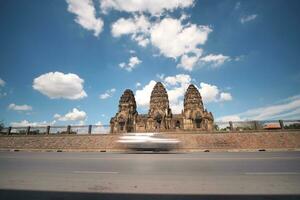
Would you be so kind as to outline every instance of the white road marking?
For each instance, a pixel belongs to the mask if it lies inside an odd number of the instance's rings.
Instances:
[[[300,172],[247,172],[244,174],[249,175],[300,175]]]
[[[88,174],[119,174],[119,172],[107,171],[73,171],[73,173]]]

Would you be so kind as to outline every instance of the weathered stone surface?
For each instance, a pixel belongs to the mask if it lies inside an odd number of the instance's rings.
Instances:
[[[169,136],[181,140],[181,148],[184,150],[203,150],[207,149],[212,150],[238,150],[279,149],[292,149],[290,150],[300,149],[300,131],[275,131],[253,132],[242,132],[207,134],[196,134],[200,132],[191,132],[189,133],[165,133]],[[121,148],[116,142],[120,136],[116,134],[114,135],[60,135],[12,136],[0,136],[0,149],[2,150],[6,149],[45,150],[57,150],[59,149],[68,151],[75,150],[85,151],[118,150]]]
[[[131,132],[135,131],[135,124],[136,118],[138,114],[136,110],[136,103],[133,92],[129,89],[125,90],[119,101],[119,109],[115,116],[115,117],[112,118],[110,122],[111,130],[112,133],[119,132]]]
[[[168,94],[165,88],[161,82],[157,82],[152,91],[150,99],[150,108],[148,113],[148,117],[146,129],[149,130],[153,130],[162,129],[160,130],[169,129],[170,127],[170,123],[172,115],[171,110],[169,106]]]
[[[199,91],[198,90],[193,84],[190,84],[189,87],[188,87],[184,97],[184,110],[190,110],[200,108],[198,109],[203,110],[203,105],[202,98]]]
[[[197,88],[191,84],[186,91],[184,98],[184,109],[182,113],[173,115],[169,105],[169,101],[167,91],[161,82],[157,82],[152,91],[150,99],[150,107],[147,115],[138,115],[136,111],[136,105],[134,96],[131,90],[125,90],[124,94],[121,96],[119,104],[119,110],[115,117],[111,119],[111,133],[126,132],[140,132],[157,131],[180,130],[188,130],[213,131],[213,114],[204,110],[202,98]]]
[[[158,111],[159,113],[160,111],[161,115],[169,115],[171,114],[170,110],[169,105],[168,95],[166,90],[162,84],[161,82],[157,82],[152,91],[150,99],[150,108],[148,114],[149,117],[153,117],[154,118]]]
[[[197,130],[212,131],[213,129],[213,117],[211,112],[207,112],[204,108],[201,95],[197,88],[192,84],[190,84],[185,94],[184,101],[184,111],[183,115],[184,121],[184,129],[187,130]]]

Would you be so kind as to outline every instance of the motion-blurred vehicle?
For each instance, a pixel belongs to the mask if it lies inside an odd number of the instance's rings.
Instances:
[[[140,151],[168,151],[176,149],[179,147],[180,141],[177,139],[170,138],[163,134],[153,133],[130,133],[128,134],[123,134],[125,135],[121,136],[117,142],[126,148],[131,150]]]

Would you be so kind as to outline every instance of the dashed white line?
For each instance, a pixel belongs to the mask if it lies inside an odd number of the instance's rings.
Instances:
[[[109,171],[73,171],[73,173],[84,174],[119,174],[119,172]]]
[[[300,175],[300,172],[247,172],[244,174],[249,175]]]

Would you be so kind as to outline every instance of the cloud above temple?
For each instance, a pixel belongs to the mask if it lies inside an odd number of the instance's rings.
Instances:
[[[151,26],[151,24],[148,18],[143,15],[137,16],[139,15],[134,15],[133,17],[125,19],[126,18],[121,18],[112,24],[111,28],[111,32],[113,37],[120,37],[124,35],[131,35],[131,39],[136,42],[142,47],[146,47],[149,42],[148,35],[149,30]]]
[[[180,61],[177,66],[178,67],[188,71],[193,71],[194,67],[198,65],[200,61],[205,64],[209,63],[213,66],[219,66],[230,60],[229,56],[225,56],[221,54],[216,55],[212,54],[202,57],[203,50],[200,46],[205,44],[212,30],[209,26],[192,24],[193,23],[184,23],[183,21],[186,17],[179,19],[168,17],[154,21],[150,21],[150,19],[143,15],[135,15],[132,17],[126,18],[121,18],[112,24],[111,28],[112,36],[117,38],[127,35],[140,46],[145,47],[149,44],[153,45],[159,52],[159,54],[165,57]],[[121,64],[125,67],[125,62]]]
[[[107,13],[111,10],[115,10],[120,11],[132,13],[140,13],[142,12],[147,13],[153,15],[160,15],[167,11],[172,11],[176,9],[183,8],[187,8],[193,6],[194,0],[169,0],[165,1],[157,0],[125,0],[127,1],[121,0],[102,0],[100,5],[102,12]]]
[[[129,72],[131,72],[134,68],[141,63],[143,62],[136,56],[132,56],[131,58],[130,56],[128,63],[123,62],[119,64],[119,67],[128,71]]]
[[[181,62],[178,66],[186,70],[191,71],[202,54],[203,50],[198,46],[206,43],[208,36],[212,31],[211,27],[205,26],[201,26],[194,24],[183,24],[181,20],[170,18],[166,18],[158,23],[154,24],[150,32],[150,38],[151,42],[155,47],[159,49],[160,54],[166,57],[176,59],[181,58]],[[190,61],[187,64],[187,59]],[[192,58],[194,60],[190,62]]]
[[[26,104],[22,105],[17,105],[13,103],[9,104],[8,108],[9,110],[20,111],[30,111],[32,110],[32,106]]]
[[[215,54],[210,54],[205,56],[200,59],[200,62],[205,65],[207,64],[211,66],[212,68],[216,68],[224,64],[225,62],[229,62],[231,60],[229,56],[224,56],[223,54],[213,55]]]
[[[54,116],[55,119],[61,121],[82,121],[86,120],[87,116],[86,112],[78,110],[77,108],[73,108],[73,109],[64,115],[56,114]]]
[[[81,99],[87,97],[87,95],[83,87],[84,80],[79,77],[78,75],[71,73],[65,74],[61,72],[48,72],[50,73],[43,74],[33,80],[33,86],[32,84],[33,89],[34,89],[47,96],[51,99],[58,99],[62,98],[66,99],[73,100]]]
[[[161,13],[164,7],[169,7],[160,1],[145,1],[144,4],[139,4],[144,1],[130,1],[125,3],[124,1],[105,1],[101,4],[103,8],[109,8],[121,11],[133,12],[133,16],[125,18],[123,17],[112,23],[111,28],[111,32],[113,37],[119,38],[123,36],[130,36],[131,40],[135,42],[141,47],[145,47],[150,44],[158,50],[159,54],[165,57],[173,59],[176,62],[178,62],[176,66],[187,71],[192,71],[198,66],[200,67],[206,65],[213,68],[218,67],[231,60],[230,57],[222,54],[210,54],[203,56],[203,46],[208,39],[209,34],[213,31],[211,27],[207,25],[199,25],[189,22],[185,22],[188,18],[184,12],[179,19],[168,16],[159,17],[154,20],[141,13],[151,10],[157,10],[148,8],[146,7],[155,5]],[[162,1],[174,5],[183,5],[174,7],[178,8],[189,7],[193,5],[193,1],[185,1],[185,4],[180,4],[180,1]],[[126,67],[125,63],[120,63],[120,66]],[[164,9],[167,11],[171,11],[174,9]],[[138,13],[134,11],[140,11]],[[153,14],[154,12],[149,12]]]
[[[200,88],[198,88],[203,99],[204,103],[219,102],[230,101],[233,99],[231,94],[227,92],[223,92],[215,85],[202,82],[200,84]]]
[[[92,0],[65,0],[68,4],[68,11],[76,15],[75,22],[82,26],[85,29],[89,31],[93,31],[94,32],[94,36],[98,36],[102,32],[104,23],[102,19],[96,17],[96,10],[94,6],[94,4]]]
[[[136,100],[137,106],[145,107],[149,107],[150,98],[152,90],[156,83],[156,81],[152,80],[150,82],[141,89],[136,90],[135,94],[135,98]]]
[[[103,93],[99,95],[99,98],[103,100],[108,98],[112,97],[116,90],[115,88],[110,88],[112,89],[107,90]]]
[[[247,23],[256,19],[258,16],[257,14],[252,14],[250,15],[244,16],[240,18],[240,22],[243,24]]]

